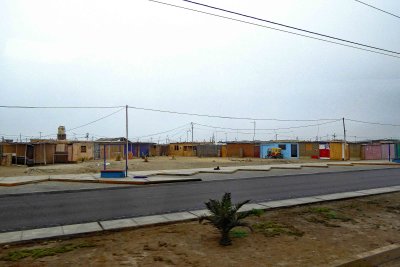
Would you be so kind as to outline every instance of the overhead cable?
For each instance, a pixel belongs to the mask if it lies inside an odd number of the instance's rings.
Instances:
[[[0,105],[0,108],[5,108],[24,109],[112,109],[126,107],[124,106],[31,106],[13,105]]]
[[[90,122],[76,127],[70,129],[66,129],[66,131],[71,131],[76,129],[81,128],[83,127],[94,123],[109,117],[125,109],[125,108],[126,107],[122,108],[105,116]]]
[[[190,8],[185,7],[154,0],[148,0],[148,1],[164,5],[178,8],[195,12],[212,16],[216,17],[230,20],[247,24],[264,28],[273,30],[290,34],[307,38],[320,41],[337,45],[365,51],[373,53],[387,56],[396,58],[400,58],[400,56],[398,56],[391,54],[384,53],[369,49],[359,47],[346,44],[328,40],[307,35],[299,33],[289,31],[275,28],[264,25],[246,21],[229,17],[215,14]]]
[[[265,129],[260,128],[258,129],[249,129],[251,128],[246,129],[242,128],[243,129],[221,127],[217,126],[213,126],[200,124],[196,123],[195,124],[207,127],[218,129],[238,130],[246,130],[265,131],[270,131],[287,129],[291,129],[304,128],[317,126],[327,124],[333,123],[341,120],[342,119],[338,119],[330,121],[316,124],[305,125],[288,127],[271,128]]]
[[[400,16],[397,15],[390,12],[384,10],[372,5],[366,3],[362,1],[357,0],[353,0],[359,3],[372,8],[387,14],[395,17],[400,19]]]
[[[349,43],[351,44],[360,46],[374,49],[382,51],[396,54],[400,55],[400,52],[390,50],[381,48],[374,46],[368,45],[361,43],[344,39],[325,34],[322,34],[317,32],[311,31],[296,27],[276,22],[252,16],[237,12],[205,4],[188,0],[180,0],[182,1],[193,4],[224,12],[244,17],[264,22],[272,24],[291,29],[319,36],[326,38],[332,39],[338,41]],[[152,1],[154,0],[149,0]]]
[[[150,108],[146,108],[133,106],[128,106],[128,108],[139,110],[151,111],[155,112],[166,113],[184,115],[192,116],[207,117],[215,118],[228,119],[241,120],[272,121],[278,121],[287,122],[300,121],[298,122],[305,121],[335,121],[339,119],[287,119],[265,118],[258,118],[242,117],[224,116],[218,115],[204,114],[194,113],[182,112],[167,110],[163,110]]]
[[[398,124],[385,123],[373,122],[363,121],[350,119],[346,119],[344,120],[355,122],[367,124],[376,125],[389,126],[400,127],[400,125]]]

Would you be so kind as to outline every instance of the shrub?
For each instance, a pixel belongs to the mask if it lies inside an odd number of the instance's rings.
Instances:
[[[252,229],[247,223],[242,221],[245,218],[252,214],[249,212],[245,212],[239,213],[238,211],[242,206],[251,200],[247,200],[233,205],[231,199],[231,194],[226,192],[223,196],[221,201],[211,199],[207,202],[205,202],[207,209],[211,212],[211,216],[204,216],[200,217],[199,221],[201,222],[205,220],[209,221],[213,226],[219,230],[221,237],[219,243],[220,245],[225,246],[231,245],[231,240],[229,234],[229,232],[234,228],[239,226],[248,227],[251,231]]]

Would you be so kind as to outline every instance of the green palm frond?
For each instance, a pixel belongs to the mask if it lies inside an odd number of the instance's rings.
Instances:
[[[230,193],[225,193],[220,201],[211,199],[207,202],[205,204],[207,208],[211,214],[210,216],[203,216],[199,218],[199,223],[205,220],[209,221],[212,225],[220,231],[222,236],[220,244],[225,245],[229,245],[230,243],[229,236],[226,234],[235,227],[240,226],[251,228],[248,224],[241,220],[251,215],[251,212],[247,212],[239,213],[238,211],[243,205],[247,204],[251,200],[247,200],[236,204],[232,204],[231,195]]]

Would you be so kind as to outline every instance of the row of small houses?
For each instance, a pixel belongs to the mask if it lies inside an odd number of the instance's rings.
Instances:
[[[0,142],[1,165],[20,164],[32,165],[37,164],[47,164],[76,162],[95,159],[124,159],[127,154],[129,159],[136,157],[151,156],[170,156],[225,157],[248,158],[267,158],[269,149],[274,147],[281,148],[283,159],[321,159],[342,160],[343,141],[323,142],[297,141],[240,142],[214,143],[192,143],[188,142],[165,144],[160,144],[141,142],[128,142],[128,153],[126,153],[126,138],[103,138],[95,141],[42,140],[32,140],[28,142]],[[378,140],[364,143],[358,142],[346,143],[344,156],[346,160],[386,160],[400,157],[400,141],[395,140],[387,141]]]

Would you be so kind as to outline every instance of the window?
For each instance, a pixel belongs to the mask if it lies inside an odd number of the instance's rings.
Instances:
[[[189,150],[188,149],[188,146],[184,146],[183,149],[185,151]]]
[[[86,151],[86,146],[81,146],[81,153],[86,153],[87,149]]]
[[[177,145],[175,145],[174,148],[175,151],[179,150],[179,146]]]
[[[282,149],[282,150],[286,150],[286,144],[279,144],[278,147]]]

